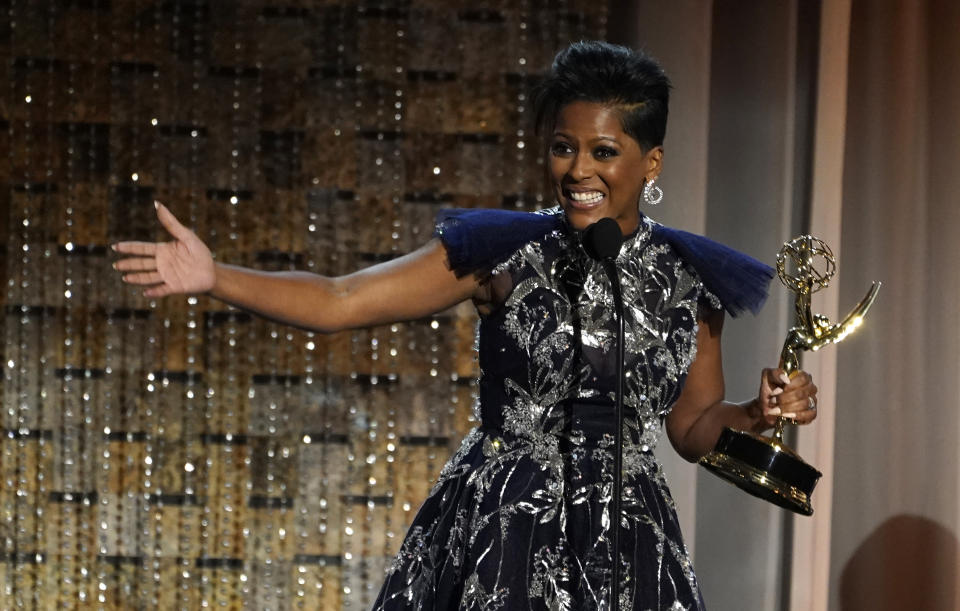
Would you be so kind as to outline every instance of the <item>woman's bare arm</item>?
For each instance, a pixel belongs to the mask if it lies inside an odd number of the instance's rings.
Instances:
[[[723,311],[710,314],[699,326],[697,341],[697,356],[691,366],[681,395],[666,419],[666,430],[671,443],[680,455],[694,463],[713,449],[724,427],[759,433],[770,428],[781,413],[801,424],[810,423],[816,416],[816,409],[811,409],[810,398],[815,399],[817,390],[809,375],[801,371],[788,380],[785,373],[779,369],[770,368],[762,370],[760,389],[756,398],[742,403],[725,402],[721,350],[721,334],[723,323]]]
[[[343,277],[330,278],[306,272],[262,272],[224,264],[216,264],[216,281],[210,295],[233,305],[256,312],[268,318],[322,332],[328,332],[420,318],[435,313],[472,297],[477,288],[478,281],[470,275],[459,279],[447,266],[445,250],[438,240],[432,240],[424,247],[403,257],[367,268]]]
[[[204,293],[238,307],[253,311],[274,320],[321,332],[329,332],[427,316],[475,296],[481,284],[475,276],[459,277],[448,268],[445,250],[437,239],[411,254],[341,277],[332,278],[306,272],[265,272],[214,262],[207,248],[194,233],[179,223],[166,207],[157,205],[158,218],[174,239],[166,243],[122,242],[114,245],[114,250],[128,256],[115,263],[125,282],[145,286],[145,295],[151,297],[179,294]]]

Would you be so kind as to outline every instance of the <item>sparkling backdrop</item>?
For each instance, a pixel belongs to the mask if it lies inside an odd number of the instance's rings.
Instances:
[[[447,206],[535,208],[543,203],[540,165],[526,94],[556,50],[571,40],[603,36],[606,4],[587,0],[337,2],[330,0],[2,0],[0,38],[4,89],[0,101],[0,211],[2,294],[2,437],[0,441],[0,608],[368,608],[380,586],[382,571],[451,449],[472,423],[474,316],[466,305],[422,321],[325,336],[269,323],[201,296],[148,301],[119,283],[110,267],[108,243],[122,239],[162,239],[151,201],[159,198],[207,242],[220,260],[271,270],[302,269],[337,275],[409,252],[429,238],[436,209]]]

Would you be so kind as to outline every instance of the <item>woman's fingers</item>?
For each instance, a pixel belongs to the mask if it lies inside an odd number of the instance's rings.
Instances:
[[[135,271],[156,271],[157,263],[155,257],[129,257],[116,261],[113,265],[114,269],[122,272]]]
[[[768,368],[763,370],[761,378],[760,399],[761,397],[763,413],[767,421],[772,424],[776,417],[780,415],[781,410],[777,400],[783,392],[783,382],[780,377],[781,370]]]
[[[791,379],[791,383],[783,387],[783,392],[779,399],[780,403],[784,406],[789,405],[797,408],[797,410],[807,407],[807,398],[812,395],[816,394],[817,389],[809,375],[804,372],[800,372]]]
[[[163,279],[159,272],[153,271],[146,272],[142,272],[128,273],[123,275],[123,281],[130,284],[145,285],[154,285],[163,283]]]
[[[167,207],[157,201],[154,201],[159,221],[168,232],[176,239],[182,242],[188,242],[193,236],[193,232],[189,229],[180,223]]]
[[[806,424],[816,419],[817,401],[817,388],[809,374],[803,371],[798,371],[790,378],[790,382],[782,387],[784,392],[776,399],[781,411],[781,416],[799,424]]]
[[[806,424],[816,419],[817,399],[817,388],[809,374],[803,371],[797,371],[790,375],[779,368],[763,369],[761,380],[761,386],[760,397],[762,404],[764,420],[770,425],[774,424],[777,417],[782,417],[798,424]]]
[[[161,298],[173,294],[174,292],[168,285],[162,284],[145,289],[143,292],[144,297],[149,298]]]
[[[765,377],[769,384],[773,387],[783,388],[791,383],[791,378],[785,371],[779,368],[764,369]]]
[[[799,425],[804,425],[813,422],[817,415],[815,411],[805,411],[785,416],[793,423]]]
[[[152,256],[157,252],[158,244],[150,242],[134,241],[126,241],[113,244],[112,249],[116,252],[123,254],[146,256]]]
[[[164,228],[177,240],[185,242],[195,237],[193,232],[179,222],[166,206],[155,201],[156,212],[158,219]],[[112,245],[113,250],[122,254],[151,256],[155,254],[161,244],[151,242],[135,241],[124,241]]]

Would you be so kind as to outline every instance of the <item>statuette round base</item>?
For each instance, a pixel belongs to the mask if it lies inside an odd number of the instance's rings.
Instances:
[[[767,501],[800,514],[808,516],[813,513],[810,497],[817,482],[822,474],[816,469],[806,463],[779,439],[737,431],[728,428],[723,431],[715,449],[700,461],[707,469],[753,495]]]

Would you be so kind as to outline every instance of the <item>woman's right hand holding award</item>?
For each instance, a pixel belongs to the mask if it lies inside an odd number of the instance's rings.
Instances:
[[[803,515],[813,514],[810,497],[821,473],[805,462],[783,441],[784,424],[797,423],[795,419],[781,415],[776,419],[771,437],[727,428],[722,432],[714,450],[700,461],[706,468],[753,495]],[[812,312],[811,295],[828,285],[836,270],[836,261],[830,248],[822,241],[812,236],[802,235],[784,244],[777,256],[777,272],[782,283],[795,294],[796,324],[789,330],[781,351],[779,368],[789,379],[800,371],[800,356],[803,351],[815,351],[830,343],[838,343],[861,324],[864,316],[876,297],[881,283],[875,281],[866,295],[842,321],[833,324],[826,316]],[[810,410],[816,410],[816,404],[811,400]]]

